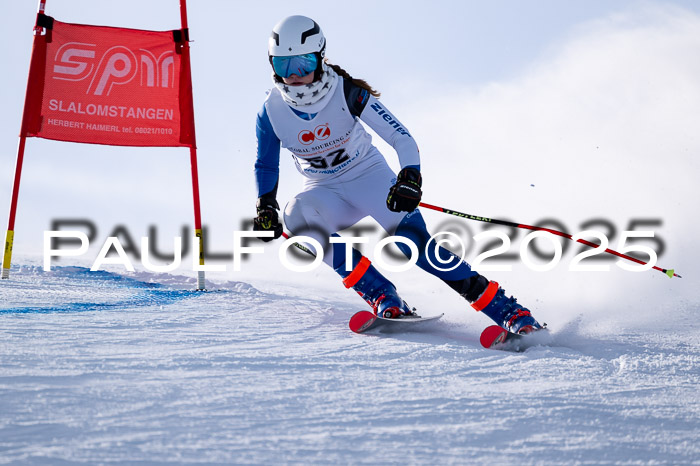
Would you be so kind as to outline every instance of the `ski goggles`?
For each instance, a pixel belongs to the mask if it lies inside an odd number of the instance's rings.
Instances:
[[[272,63],[273,69],[277,75],[283,78],[287,78],[293,75],[303,77],[316,70],[318,63],[318,59],[316,53],[308,53],[308,54],[289,56],[272,56]]]

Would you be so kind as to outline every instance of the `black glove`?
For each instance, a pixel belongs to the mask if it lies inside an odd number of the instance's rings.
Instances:
[[[422,195],[421,187],[422,185],[422,178],[419,170],[411,167],[406,167],[401,170],[398,175],[396,184],[391,187],[387,199],[387,205],[390,210],[396,212],[400,212],[405,211],[410,212],[416,209],[420,202]]]
[[[283,226],[279,220],[279,217],[277,211],[279,207],[277,200],[263,197],[258,198],[256,208],[257,212],[257,216],[254,220],[253,231],[274,231],[274,237],[261,237],[260,239],[265,242],[268,242],[278,238],[282,235],[283,230]]]

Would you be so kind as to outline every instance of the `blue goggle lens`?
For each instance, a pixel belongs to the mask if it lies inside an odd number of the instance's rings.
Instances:
[[[318,63],[317,56],[313,53],[291,56],[272,56],[272,65],[276,74],[283,78],[287,78],[293,75],[303,77],[316,70]]]

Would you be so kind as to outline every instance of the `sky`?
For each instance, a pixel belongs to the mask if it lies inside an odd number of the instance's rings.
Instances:
[[[271,84],[266,42],[273,25],[289,14],[313,16],[327,36],[327,57],[382,92],[382,100],[413,134],[421,150],[425,201],[468,213],[531,224],[552,218],[573,233],[606,220],[613,249],[631,222],[648,221],[665,247],[659,266],[676,268],[687,279],[671,292],[684,299],[697,299],[698,249],[692,233],[700,226],[692,214],[698,207],[700,92],[700,3],[688,1],[468,2],[264,2],[190,1],[189,14],[202,214],[213,252],[230,253],[232,232],[254,215],[255,118]],[[192,198],[188,150],[175,148],[149,149],[93,146],[32,139],[27,144],[15,233],[15,254],[41,255],[43,234],[55,219],[88,219],[97,226],[97,247],[121,224],[137,240],[153,226],[162,245],[192,224]],[[4,63],[0,96],[0,212],[8,212],[36,6],[31,2],[5,2],[5,40],[0,47],[0,60]],[[179,28],[178,1],[106,2],[79,0],[47,0],[47,13],[60,21],[159,30]],[[534,273],[517,264],[513,273],[528,296],[544,281],[565,290],[604,289],[612,293],[628,281],[635,288],[671,287],[662,274],[622,272],[610,261],[612,272],[578,274],[559,267],[554,272]],[[279,200],[283,205],[302,184],[289,155],[283,151]],[[249,262],[252,279],[279,266],[272,253]],[[375,142],[396,168],[395,153],[375,137]],[[425,214],[434,230],[447,220],[439,214]],[[312,276],[321,283],[335,283],[335,276],[319,273]],[[511,232],[514,252],[525,234]],[[480,223],[465,223],[474,235],[482,230]]]

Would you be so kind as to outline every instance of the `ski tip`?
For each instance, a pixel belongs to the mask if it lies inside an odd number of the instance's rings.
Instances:
[[[480,337],[480,342],[484,348],[491,348],[495,345],[502,342],[506,338],[508,331],[497,325],[493,325],[486,328],[482,333]]]
[[[359,311],[352,316],[349,322],[349,327],[353,332],[357,333],[361,333],[371,326],[378,317],[372,312],[368,311]]]

